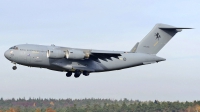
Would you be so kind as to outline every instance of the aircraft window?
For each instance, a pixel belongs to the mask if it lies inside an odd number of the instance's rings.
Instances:
[[[13,47],[12,47],[8,49],[13,49]]]
[[[18,50],[18,47],[14,46],[14,47],[9,48],[12,49]]]

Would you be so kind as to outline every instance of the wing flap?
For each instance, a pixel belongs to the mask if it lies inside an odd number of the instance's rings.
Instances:
[[[112,57],[118,59],[119,59],[119,55],[120,57],[122,53],[126,53],[125,52],[117,51],[106,51],[96,50],[92,50],[91,53],[90,59],[92,59],[97,62],[100,62],[98,59],[105,61],[109,61],[108,60],[112,61]]]

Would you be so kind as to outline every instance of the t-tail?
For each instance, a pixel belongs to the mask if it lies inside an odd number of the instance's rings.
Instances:
[[[181,32],[183,28],[184,29],[193,29],[191,28],[186,28],[180,27],[176,27],[164,24],[156,24],[153,28],[140,42],[136,43],[136,45],[132,48],[131,52],[145,53],[150,54],[157,54],[169,41],[177,32]]]

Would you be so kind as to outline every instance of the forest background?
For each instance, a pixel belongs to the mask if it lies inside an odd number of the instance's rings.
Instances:
[[[0,100],[0,112],[196,112],[200,111],[200,101],[187,102],[189,101],[184,102],[174,101],[175,102],[165,101],[157,101],[159,100],[152,101],[148,101],[130,100],[126,99],[126,98],[122,100],[104,99],[93,99],[95,98],[89,99],[57,99],[59,100],[53,99],[40,99],[42,98],[33,99],[29,98],[27,101],[25,98],[14,99],[10,99],[4,100],[2,97]]]

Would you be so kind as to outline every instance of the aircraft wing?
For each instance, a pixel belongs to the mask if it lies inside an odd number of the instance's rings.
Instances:
[[[118,59],[119,59],[118,56],[122,56],[120,55],[126,52],[116,51],[110,51],[96,50],[92,50],[91,52],[90,59],[94,60],[95,61],[100,62],[99,59],[103,60],[104,61],[111,60],[112,62],[112,58],[111,57]]]

